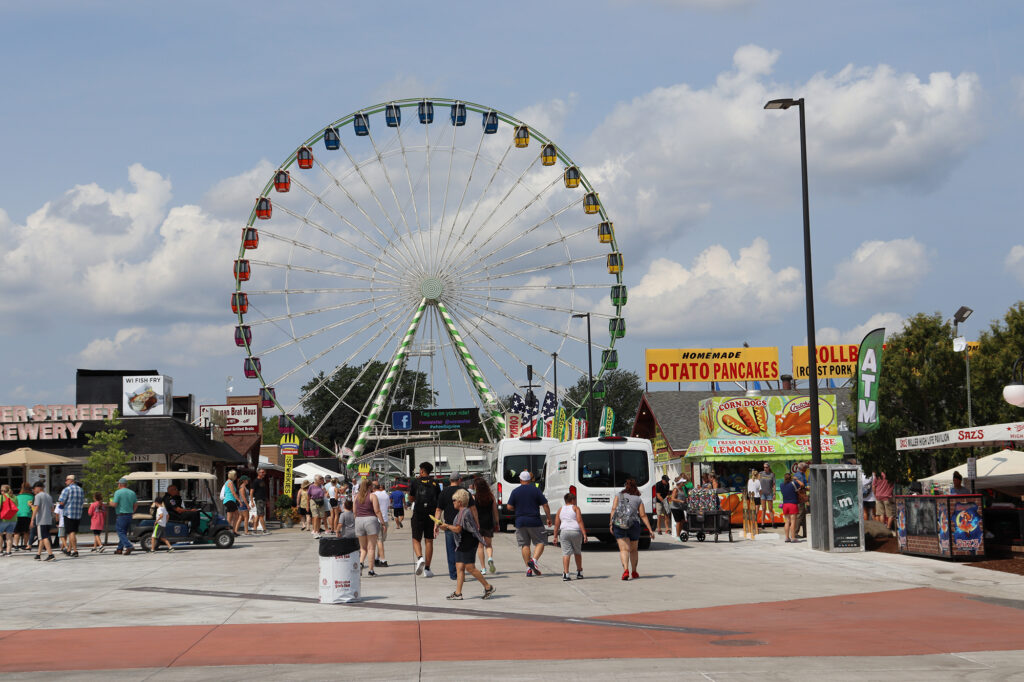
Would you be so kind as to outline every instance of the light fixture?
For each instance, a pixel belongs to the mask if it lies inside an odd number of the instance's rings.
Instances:
[[[797,100],[789,98],[777,99],[769,101],[764,105],[764,109],[768,110],[787,109],[796,104],[797,104]]]
[[[1010,404],[1019,407],[1024,407],[1024,370],[1021,366],[1024,356],[1020,356],[1013,365],[1011,382],[1003,388],[1003,394],[1004,400]]]
[[[970,316],[974,311],[966,306],[961,306],[955,313],[953,318],[955,323],[959,324],[965,322]]]

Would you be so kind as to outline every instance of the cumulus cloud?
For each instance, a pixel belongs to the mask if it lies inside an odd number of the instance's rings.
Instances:
[[[836,266],[834,278],[826,285],[827,294],[832,301],[844,305],[870,302],[880,298],[903,300],[919,285],[929,269],[929,254],[921,243],[912,237],[887,241],[868,241],[861,244],[849,258]]]
[[[1005,266],[1008,272],[1015,276],[1020,282],[1024,283],[1024,245],[1015,245],[1008,254],[1005,260]]]
[[[529,106],[514,113],[515,117],[542,133],[549,138],[556,141],[560,138],[567,118],[575,107],[577,99],[576,93],[570,93],[566,99],[557,98]]]
[[[757,238],[747,247],[741,249],[736,259],[720,244],[709,247],[695,258],[689,267],[666,258],[658,258],[651,265],[638,284],[630,288],[629,317],[637,333],[643,335],[678,334],[681,328],[695,334],[710,331],[721,334],[733,330],[748,329],[757,325],[777,321],[787,312],[799,307],[804,299],[799,272],[792,267],[773,272],[770,266],[771,257],[767,240]]]
[[[850,193],[877,186],[903,186],[925,191],[937,187],[964,156],[979,133],[976,110],[982,89],[977,74],[936,72],[925,76],[898,72],[887,65],[847,66],[835,74],[818,73],[805,82],[776,82],[772,75],[781,52],[747,44],[735,50],[732,66],[703,89],[683,83],[657,88],[620,105],[596,128],[585,148],[602,151],[600,157],[585,159],[588,176],[601,188],[604,203],[650,238],[670,234],[707,215],[715,203],[740,198],[775,202],[778,195],[792,196],[799,171],[799,130],[795,111],[763,111],[763,104],[771,98],[798,94],[806,97],[809,161],[814,191]]]
[[[224,356],[236,354],[236,349],[231,342],[233,328],[232,324],[206,324],[178,323],[166,328],[130,327],[117,330],[113,336],[91,340],[77,355],[77,359],[87,366],[97,367],[152,363],[154,358],[158,358],[162,366],[179,367],[196,367],[211,356]]]
[[[237,220],[248,216],[256,200],[276,169],[268,160],[261,160],[256,166],[241,174],[222,180],[214,185],[205,195],[201,204],[203,209],[220,216],[230,216]]]
[[[863,323],[846,330],[840,330],[834,327],[827,327],[816,330],[816,344],[821,345],[844,344],[858,344],[868,332],[878,328],[885,328],[887,337],[903,330],[907,320],[900,313],[890,312],[885,313],[876,313]],[[806,336],[803,342],[806,343]]]

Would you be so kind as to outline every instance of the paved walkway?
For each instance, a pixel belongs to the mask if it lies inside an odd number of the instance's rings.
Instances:
[[[622,582],[617,552],[594,546],[584,551],[585,581],[561,582],[559,548],[550,546],[541,562],[543,577],[526,578],[511,535],[497,537],[498,593],[494,600],[478,600],[479,585],[467,583],[464,602],[446,602],[453,585],[447,577],[442,543],[432,579],[414,578],[407,530],[394,533],[387,543],[391,565],[378,579],[363,578],[364,601],[349,605],[316,604],[316,542],[294,529],[266,537],[240,538],[235,549],[185,548],[170,555],[90,555],[41,565],[22,555],[0,560],[0,588],[6,604],[0,640],[0,672],[75,671],[82,679],[206,679],[285,679],[300,671],[306,680],[354,676],[359,669],[382,678],[478,677],[481,672],[466,661],[532,659],[529,672],[509,662],[483,668],[510,679],[548,677],[602,679],[651,671],[694,672],[721,678],[752,675],[792,679],[855,671],[897,671],[900,678],[973,675],[984,677],[1019,671],[1024,663],[1024,581],[1022,577],[926,559],[882,554],[825,554],[780,542],[680,543],[663,535],[641,558],[641,580]]]

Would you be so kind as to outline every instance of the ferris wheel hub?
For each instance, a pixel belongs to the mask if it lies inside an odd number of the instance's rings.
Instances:
[[[439,300],[444,290],[443,282],[438,277],[427,277],[420,282],[420,291],[423,297],[430,302],[435,302]]]

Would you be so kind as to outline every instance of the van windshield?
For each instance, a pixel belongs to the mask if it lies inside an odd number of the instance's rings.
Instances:
[[[638,486],[642,486],[648,482],[650,474],[648,456],[645,450],[618,449],[583,450],[579,456],[579,480],[581,485],[594,488],[622,488],[627,478],[634,478]]]
[[[529,471],[542,490],[544,483],[544,472],[546,455],[540,454],[522,454],[505,456],[502,477],[506,483],[520,483],[519,474],[525,470]]]

